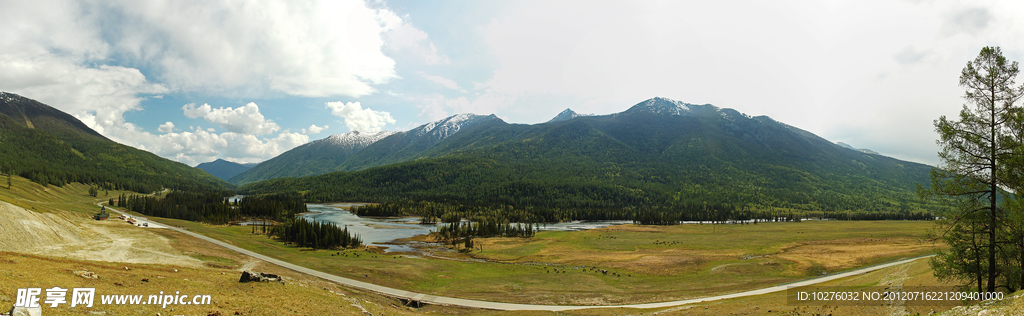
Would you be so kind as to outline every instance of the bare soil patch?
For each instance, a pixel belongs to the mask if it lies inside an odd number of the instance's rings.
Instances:
[[[8,251],[85,260],[130,263],[169,264],[187,267],[195,267],[203,264],[198,260],[190,257],[173,248],[170,240],[147,229],[136,227],[118,220],[95,221],[80,213],[55,211],[51,213],[39,213],[4,202],[0,202],[1,214],[6,214],[0,218],[0,235],[4,236],[0,241],[0,251]]]

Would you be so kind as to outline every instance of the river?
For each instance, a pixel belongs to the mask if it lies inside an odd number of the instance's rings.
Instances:
[[[306,204],[310,212],[300,215],[308,220],[330,222],[348,228],[349,232],[359,235],[364,244],[382,247],[386,247],[385,252],[417,252],[416,247],[419,242],[395,242],[398,240],[427,234],[436,229],[438,225],[425,225],[419,224],[421,218],[415,217],[393,218],[363,217],[357,216],[348,211],[337,206],[348,207],[355,206],[360,204]],[[576,221],[570,222],[547,224],[543,224],[538,228],[543,231],[577,231],[633,223],[630,221]]]

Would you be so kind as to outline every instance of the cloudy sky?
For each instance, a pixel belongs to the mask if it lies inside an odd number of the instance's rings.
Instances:
[[[1024,7],[1016,1],[596,1],[148,1],[0,1],[0,90],[39,100],[75,116],[107,137],[191,165],[220,158],[240,162],[260,162],[309,141],[351,131],[404,130],[457,113],[495,114],[511,123],[543,123],[567,107],[581,113],[610,114],[654,96],[735,109],[751,115],[766,115],[824,137],[902,159],[937,164],[932,121],[942,115],[956,116],[963,103],[958,73],[985,45],[999,46],[1010,60],[1024,61]]]

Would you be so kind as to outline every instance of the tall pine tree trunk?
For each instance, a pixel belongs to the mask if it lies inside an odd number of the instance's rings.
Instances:
[[[996,172],[998,167],[997,163],[1001,163],[1001,161],[997,161],[997,144],[999,141],[996,136],[996,124],[990,124],[991,135],[990,158],[990,192],[989,198],[990,204],[989,211],[990,211],[988,232],[989,236],[988,252],[988,292],[995,292],[996,280],[996,218],[997,214],[996,195],[998,192]],[[990,122],[996,122],[996,107],[995,86],[991,90],[991,97],[992,109],[990,113]]]

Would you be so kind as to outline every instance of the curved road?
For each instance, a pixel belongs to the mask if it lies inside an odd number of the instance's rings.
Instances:
[[[801,281],[760,289],[730,294],[685,300],[652,303],[621,305],[587,306],[559,305],[543,305],[504,303],[445,297],[419,293],[386,287],[342,277],[311,269],[273,258],[214,239],[203,235],[169,225],[161,224],[166,228],[204,240],[228,249],[301,273],[307,274],[348,286],[373,291],[386,295],[403,299],[438,305],[450,305],[477,308],[500,310],[524,310],[557,311],[574,310],[600,308],[660,308],[727,299],[766,294],[787,290],[789,288],[811,285],[870,272],[914,261],[925,257],[910,258],[818,278]],[[143,217],[131,215],[138,220],[156,223]],[[122,211],[109,207],[107,208],[128,216],[130,215]]]

